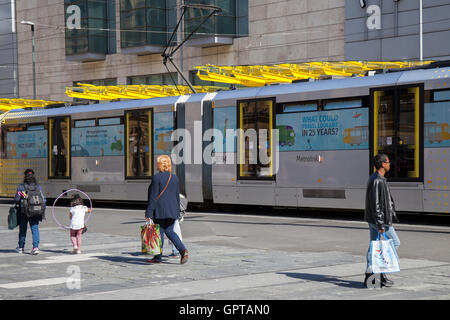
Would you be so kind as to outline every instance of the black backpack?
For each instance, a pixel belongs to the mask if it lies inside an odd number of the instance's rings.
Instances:
[[[44,218],[45,214],[45,202],[43,196],[39,187],[37,184],[27,185],[29,184],[24,184],[26,195],[23,199],[22,206],[24,214],[29,218],[37,217],[38,218]]]

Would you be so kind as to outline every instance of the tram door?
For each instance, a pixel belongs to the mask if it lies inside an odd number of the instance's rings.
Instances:
[[[373,128],[371,142],[371,160],[375,154],[382,153],[387,154],[391,163],[391,171],[385,175],[391,181],[422,181],[423,177],[423,97],[423,86],[410,86],[408,87],[401,87],[372,90],[372,126]]]
[[[48,123],[48,143],[49,149],[48,156],[48,176],[50,179],[59,178],[70,178],[70,117],[58,117],[56,118],[49,118]]]
[[[147,179],[151,176],[153,171],[152,168],[152,130],[153,114],[152,110],[148,109],[146,110],[138,110],[126,111],[125,115],[126,123],[126,148],[125,167],[126,179]]]

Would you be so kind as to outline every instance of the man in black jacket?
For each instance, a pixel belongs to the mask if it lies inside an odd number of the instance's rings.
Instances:
[[[369,225],[370,235],[370,241],[376,240],[378,233],[383,233],[385,232],[388,238],[393,240],[396,250],[400,245],[400,241],[392,224],[393,221],[398,222],[396,215],[394,202],[389,189],[385,175],[390,169],[390,161],[387,155],[383,154],[377,154],[373,160],[373,164],[377,170],[370,177],[367,184],[365,207],[365,221],[367,221]],[[381,284],[384,286],[392,286],[394,282],[387,278],[385,274],[381,274]],[[367,287],[367,282],[373,273],[370,269],[368,262],[367,265],[364,284]],[[369,261],[368,252],[367,255],[367,262]]]

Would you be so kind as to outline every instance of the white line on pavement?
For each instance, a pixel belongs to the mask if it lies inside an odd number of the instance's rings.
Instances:
[[[44,286],[61,284],[66,283],[66,282],[68,278],[66,277],[61,277],[59,278],[53,278],[34,280],[30,281],[18,282],[4,284],[0,284],[0,288],[9,289],[27,288],[29,287]]]
[[[103,253],[89,253],[87,254],[78,254],[70,255],[58,256],[46,257],[45,260],[27,261],[27,263],[38,264],[49,264],[66,263],[70,263],[83,261],[95,259],[95,258],[103,256],[109,256],[109,254]]]

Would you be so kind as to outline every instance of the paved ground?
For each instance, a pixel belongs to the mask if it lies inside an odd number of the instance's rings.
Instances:
[[[365,266],[365,255],[368,245],[368,231],[365,222],[291,217],[278,217],[189,212],[182,226],[184,240],[191,257],[186,265],[179,265],[179,259],[166,257],[163,264],[150,265],[144,260],[149,257],[140,254],[139,226],[143,224],[143,210],[96,209],[88,221],[89,230],[83,237],[82,254],[72,255],[69,234],[54,222],[51,211],[47,211],[47,220],[41,224],[41,254],[31,256],[31,234],[28,230],[25,254],[17,254],[14,250],[17,245],[18,228],[11,231],[6,228],[8,205],[0,203],[0,299],[52,299],[116,299],[237,300],[299,300],[310,299],[327,300],[430,299],[449,300],[450,294],[450,226],[426,226],[398,224],[397,230],[402,242],[399,252],[402,271],[391,276],[395,283],[395,287],[369,290],[362,283]],[[68,223],[68,208],[56,208],[55,215],[61,223]],[[166,242],[165,254],[171,253]]]

